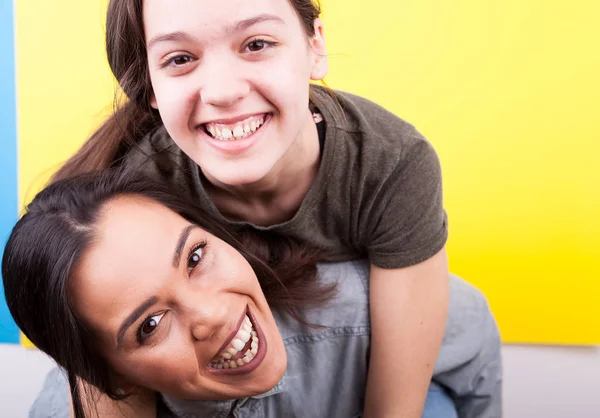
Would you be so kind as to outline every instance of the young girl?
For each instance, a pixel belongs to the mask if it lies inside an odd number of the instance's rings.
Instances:
[[[141,170],[191,196],[215,216],[235,228],[246,225],[296,238],[321,248],[335,261],[368,257],[370,261],[370,312],[372,324],[372,344],[365,408],[365,416],[420,417],[444,332],[448,302],[448,272],[444,246],[447,236],[447,222],[443,208],[439,162],[432,147],[412,126],[365,99],[308,85],[310,80],[321,80],[327,73],[326,47],[318,7],[309,0],[112,0],[109,5],[107,19],[107,50],[110,66],[129,100],[84,146],[57,175],[57,179],[80,172],[97,170],[112,165],[123,165],[131,170]],[[493,394],[464,393],[464,377],[445,380],[451,394],[473,400],[459,404],[464,416],[480,411],[499,417],[499,375],[493,377]],[[482,408],[481,398],[495,400]],[[467,379],[478,382],[479,370]],[[459,370],[461,361],[451,365]]]
[[[115,173],[81,176],[56,183],[37,195],[13,230],[2,261],[2,273],[9,309],[26,336],[67,370],[76,418],[86,415],[74,379],[81,378],[117,400],[129,393],[150,390],[163,394],[139,407],[146,416],[173,416],[348,417],[361,415],[369,352],[368,266],[363,262],[321,265],[317,277],[314,263],[318,255],[290,241],[269,234],[267,241],[257,234],[245,235],[244,244],[193,202],[149,180],[126,178]],[[48,407],[45,416],[56,416],[57,409]]]

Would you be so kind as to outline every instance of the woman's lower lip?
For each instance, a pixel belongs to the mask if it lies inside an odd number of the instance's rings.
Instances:
[[[266,356],[267,348],[267,342],[263,331],[254,314],[253,314],[248,307],[247,314],[249,316],[254,328],[257,333],[259,340],[258,351],[252,360],[248,363],[236,368],[222,369],[218,369],[208,366],[207,365],[208,372],[219,375],[237,375],[250,373],[260,365]]]
[[[245,138],[230,140],[219,140],[214,138],[205,131],[204,128],[199,128],[199,130],[204,139],[208,141],[210,145],[217,149],[220,152],[228,154],[236,154],[241,153],[253,146],[262,136],[264,130],[272,118],[272,114],[267,114],[264,122],[256,132]]]

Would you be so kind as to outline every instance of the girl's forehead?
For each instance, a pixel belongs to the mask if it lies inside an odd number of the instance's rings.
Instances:
[[[198,31],[203,28],[215,31],[220,29],[229,32],[239,28],[240,23],[257,17],[266,15],[274,17],[287,24],[298,18],[289,0],[143,0],[143,16],[145,31],[150,33],[169,31]]]

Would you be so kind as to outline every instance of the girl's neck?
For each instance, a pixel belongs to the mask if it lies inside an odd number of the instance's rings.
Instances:
[[[257,182],[250,184],[235,186],[226,185],[206,175],[208,181],[205,185],[207,192],[222,215],[229,219],[236,221],[248,221],[257,225],[266,226],[287,221],[293,217],[316,177],[320,160],[320,154],[318,132],[311,113],[307,111],[307,126],[294,142],[288,151],[266,176]]]

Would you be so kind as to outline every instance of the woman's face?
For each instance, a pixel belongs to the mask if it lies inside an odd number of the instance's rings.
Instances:
[[[254,183],[264,178],[276,166],[282,167],[293,152],[293,145],[316,138],[316,130],[308,108],[309,80],[323,78],[327,71],[322,23],[315,19],[316,36],[308,37],[295,11],[287,0],[144,0],[143,15],[149,69],[154,95],[152,103],[159,111],[164,125],[178,146],[197,163],[211,180],[234,186]]]
[[[84,254],[74,274],[70,290],[76,313],[92,331],[101,353],[124,383],[147,388],[185,399],[218,400],[240,398],[266,392],[276,385],[286,369],[287,359],[281,336],[253,269],[238,251],[160,204],[140,197],[122,197],[109,202],[103,208],[91,246]]]

